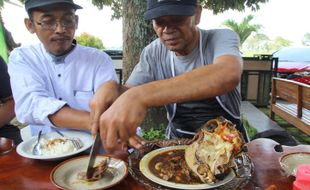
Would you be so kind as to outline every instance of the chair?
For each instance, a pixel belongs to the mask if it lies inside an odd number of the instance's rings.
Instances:
[[[269,105],[270,94],[271,90],[271,78],[277,75],[277,70],[278,58],[269,57],[265,56],[261,57],[257,57],[243,57],[244,66],[241,81],[241,92],[242,100],[251,102],[254,105],[260,107],[265,107]]]

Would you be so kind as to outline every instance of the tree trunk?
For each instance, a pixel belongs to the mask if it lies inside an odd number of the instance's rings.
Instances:
[[[123,67],[124,81],[127,80],[134,67],[138,62],[141,51],[152,39],[153,35],[153,31],[150,24],[144,21],[143,15],[145,11],[146,1],[136,0],[124,0],[123,3]]]
[[[139,61],[140,54],[143,48],[148,44],[155,38],[155,34],[150,23],[144,20],[144,13],[146,9],[146,1],[136,0],[123,0],[123,78],[125,82],[131,73],[134,67]],[[147,116],[143,124],[143,127],[146,128],[156,127],[163,123],[166,124],[166,120],[165,111],[163,107],[159,108],[153,108],[148,110]]]

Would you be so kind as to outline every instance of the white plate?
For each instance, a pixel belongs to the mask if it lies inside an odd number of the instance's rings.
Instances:
[[[51,156],[35,155],[32,153],[32,149],[37,140],[37,136],[32,137],[28,140],[24,141],[18,145],[16,150],[18,154],[24,157],[34,159],[45,160],[49,161],[58,160],[64,159],[70,156],[77,154],[86,150],[92,146],[94,140],[92,138],[90,134],[85,132],[79,131],[73,131],[69,130],[71,131],[62,131],[63,134],[67,137],[75,137],[79,138],[82,142],[83,144],[82,148],[81,148],[76,151],[69,153],[61,155]],[[61,137],[55,132],[51,132],[53,133],[44,134],[41,138],[46,138]]]
[[[103,177],[99,180],[92,182],[86,182],[78,179],[77,175],[81,172],[85,172],[86,171],[89,159],[89,156],[82,156],[65,161],[56,166],[51,173],[50,178],[54,185],[61,189],[71,190],[93,190],[110,188],[120,182],[126,177],[128,173],[128,169],[126,163],[122,160],[111,157],[111,160],[108,168]],[[95,165],[97,165],[107,156],[96,156]]]
[[[310,152],[295,152],[297,153],[292,153],[286,154],[280,157],[280,164],[281,166],[288,175],[291,175],[296,176],[297,167],[302,164],[310,164]]]
[[[164,186],[173,188],[178,189],[187,189],[191,190],[204,189],[209,189],[218,187],[223,185],[235,178],[235,173],[231,170],[230,172],[224,179],[213,184],[184,184],[176,183],[164,180],[158,177],[151,172],[148,166],[149,166],[149,162],[157,155],[167,151],[185,149],[186,145],[181,145],[177,146],[173,146],[157,149],[146,154],[141,160],[139,165],[140,169],[144,176],[148,178],[150,180],[156,183]]]

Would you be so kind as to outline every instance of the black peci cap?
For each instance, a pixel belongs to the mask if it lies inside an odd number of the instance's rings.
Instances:
[[[145,14],[144,15],[145,20],[150,20],[163,16],[190,16],[194,15],[197,4],[198,6],[197,0],[147,0],[147,10]]]
[[[30,10],[35,8],[46,7],[58,4],[67,4],[71,6],[72,8],[77,9],[82,9],[82,7],[74,3],[73,0],[26,0],[25,3],[25,8],[28,13],[29,13]]]

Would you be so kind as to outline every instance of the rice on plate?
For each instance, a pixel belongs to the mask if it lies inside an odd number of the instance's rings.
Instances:
[[[42,138],[40,145],[42,151],[42,155],[45,156],[52,156],[61,155],[73,152],[78,150],[74,145],[72,141],[67,138],[62,137],[60,138],[52,138],[48,139]]]
[[[65,137],[61,137],[58,133],[54,132],[45,134],[41,136],[40,141],[40,146],[41,154],[37,155],[33,154],[33,148],[38,140],[38,136],[34,136],[20,143],[16,148],[16,152],[20,155],[27,158],[34,159],[49,161],[63,160],[68,157],[78,154],[91,148],[94,141],[90,133],[84,131],[72,130],[62,131]],[[56,141],[55,143],[51,144],[53,139],[66,139],[69,141],[62,144]],[[74,147],[71,140],[75,140],[78,141],[78,147],[76,142]],[[49,142],[50,148],[45,148],[45,145]],[[51,154],[58,154],[56,155],[49,155]],[[55,150],[51,150],[51,148],[54,149]]]

